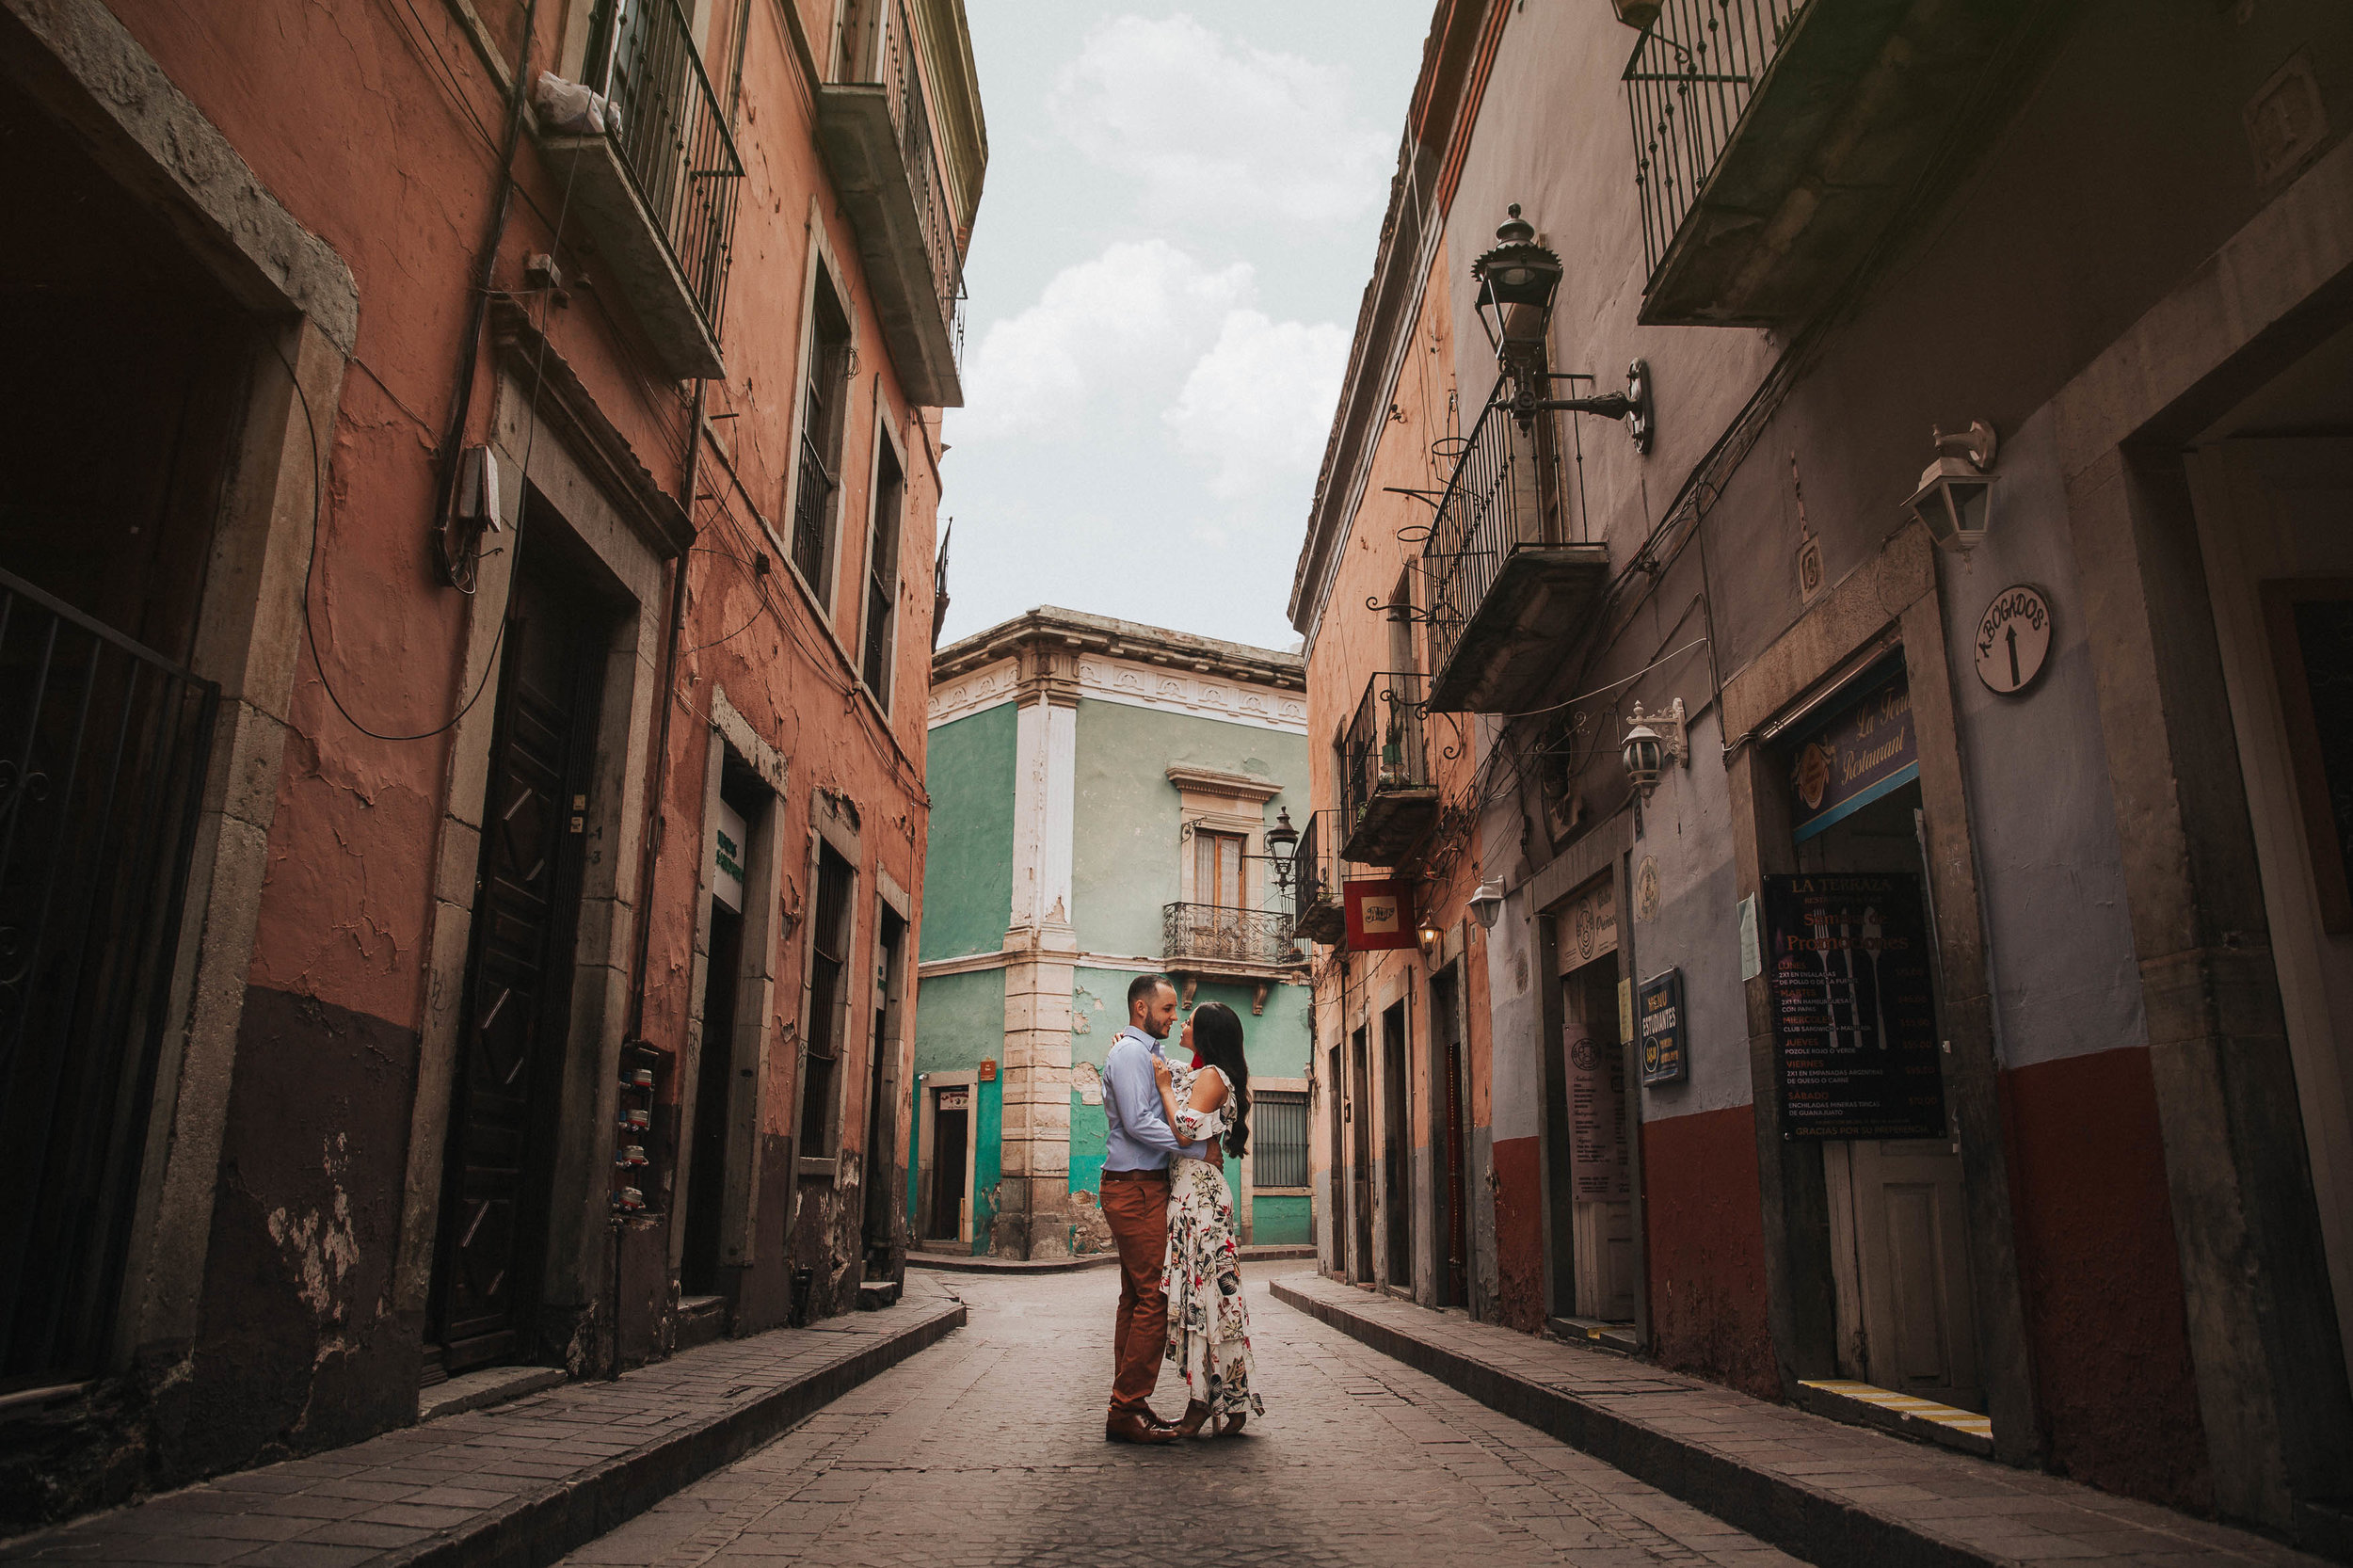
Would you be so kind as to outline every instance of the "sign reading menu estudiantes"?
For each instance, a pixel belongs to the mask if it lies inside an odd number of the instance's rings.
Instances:
[[[1907,675],[1897,662],[1797,742],[1791,754],[1794,790],[1792,838],[1801,842],[1918,776],[1918,763]]]
[[[1941,1137],[1945,1122],[1928,941],[1918,876],[1908,873],[1818,873],[1763,877],[1766,973],[1770,986],[1784,1130],[1797,1136],[1833,1138]]]
[[[1672,968],[1641,984],[1637,1010],[1642,1081],[1646,1086],[1680,1081],[1686,1075],[1683,987],[1679,968]]]

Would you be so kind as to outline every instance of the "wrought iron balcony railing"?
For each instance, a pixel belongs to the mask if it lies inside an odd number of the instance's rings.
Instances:
[[[1345,927],[1337,810],[1326,809],[1310,813],[1293,861],[1291,932],[1297,937],[1329,943],[1337,942]]]
[[[1607,574],[1607,547],[1573,540],[1561,496],[1551,413],[1540,413],[1523,429],[1500,386],[1465,440],[1423,551],[1429,644],[1433,670],[1428,707],[1433,712],[1512,712],[1533,704],[1520,700],[1561,663],[1561,639],[1574,633]]]
[[[1425,724],[1424,677],[1415,673],[1393,672],[1371,677],[1343,737],[1344,771],[1341,822],[1346,833],[1337,850],[1341,857],[1369,865],[1400,865],[1435,818],[1440,801],[1428,771]]]
[[[718,345],[729,266],[733,214],[744,169],[728,129],[726,112],[706,73],[695,36],[677,0],[599,0],[584,85],[609,98],[617,112],[619,126],[596,135],[552,134],[545,145],[564,176],[568,207],[590,229],[605,260],[601,272],[631,300],[666,370],[680,376],[724,375]]]
[[[1809,0],[1668,0],[1660,14],[1641,37],[1623,73],[1636,152],[1636,176],[1649,269],[1656,276],[1682,225],[1729,142],[1756,88]]]
[[[1187,903],[1172,903],[1163,907],[1162,959],[1172,969],[1252,972],[1304,964],[1305,955],[1291,936],[1288,913],[1278,910],[1256,910]]]
[[[605,91],[621,112],[618,146],[714,336],[719,328],[725,296],[734,202],[744,169],[679,0],[606,0],[604,28],[610,34]]]
[[[936,304],[949,331],[956,362],[960,367],[964,330],[964,291],[955,223],[947,180],[940,161],[918,69],[912,21],[904,1],[894,8],[895,25],[888,28],[885,41],[888,56],[883,75],[916,208],[930,269]]]
[[[817,104],[819,142],[858,238],[860,253],[881,319],[885,345],[911,398],[927,406],[961,406],[960,364],[964,332],[963,234],[929,101],[918,30],[906,0],[886,0],[874,33],[862,32],[838,66],[844,78],[821,86]]]

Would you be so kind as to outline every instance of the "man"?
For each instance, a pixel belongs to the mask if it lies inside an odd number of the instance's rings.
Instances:
[[[1154,1444],[1175,1441],[1174,1429],[1152,1413],[1148,1403],[1165,1349],[1167,1306],[1160,1273],[1167,1239],[1170,1165],[1175,1155],[1207,1159],[1206,1144],[1179,1144],[1162,1112],[1153,1066],[1179,1010],[1176,989],[1163,975],[1144,975],[1132,982],[1128,993],[1128,1021],[1108,1052],[1103,1074],[1103,1099],[1108,1127],[1100,1207],[1118,1248],[1122,1288],[1114,1332],[1115,1378],[1105,1432],[1109,1441]]]

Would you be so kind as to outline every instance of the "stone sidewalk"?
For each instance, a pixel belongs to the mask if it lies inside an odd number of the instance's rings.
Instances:
[[[2050,1476],[1833,1421],[1621,1356],[1477,1323],[1334,1282],[1315,1273],[1291,1273],[1271,1282],[1274,1298],[1723,1521],[1824,1568],[1991,1568],[2056,1561],[2131,1568],[2316,1568],[2323,1560],[2258,1536]]]
[[[499,1407],[443,1416],[344,1448],[232,1475],[0,1544],[0,1561],[289,1565],[297,1568],[544,1564],[608,1531],[687,1484],[758,1448],[827,1403],[965,1324],[967,1309],[940,1280],[913,1272],[900,1304],[702,1347],[610,1381],[572,1382]]]

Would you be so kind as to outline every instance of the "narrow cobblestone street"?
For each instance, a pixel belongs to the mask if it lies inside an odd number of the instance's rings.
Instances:
[[[970,1309],[969,1326],[835,1402],[765,1448],[700,1481],[565,1560],[577,1565],[682,1565],[762,1560],[858,1564],[1090,1564],[1144,1559],[1200,1564],[1577,1564],[1584,1568],[1704,1562],[1755,1568],[1795,1560],[1271,1299],[1266,1279],[1301,1267],[1295,1261],[1249,1267],[1254,1343],[1269,1414],[1241,1439],[1150,1449],[1108,1446],[1102,1436],[1115,1272],[951,1280]],[[1164,1384],[1156,1406],[1172,1418],[1183,1404]]]

